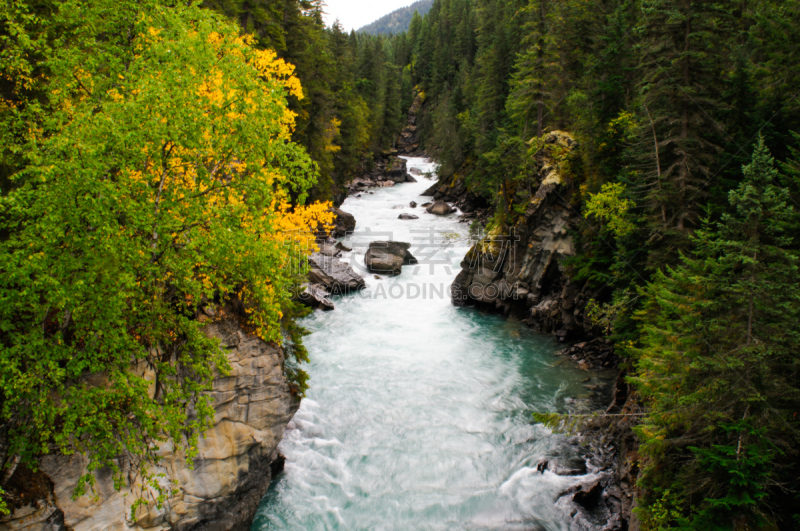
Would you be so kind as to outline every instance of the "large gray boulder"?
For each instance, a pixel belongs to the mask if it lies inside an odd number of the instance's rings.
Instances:
[[[308,276],[309,284],[316,284],[324,288],[329,294],[342,294],[363,289],[366,287],[364,279],[359,275],[347,264],[341,261],[336,257],[318,253],[312,253],[308,260],[311,267]]]
[[[365,255],[365,263],[369,270],[376,273],[395,275],[399,275],[403,265],[416,264],[417,260],[409,251],[411,243],[388,241],[377,241],[371,242],[368,250]]]
[[[405,159],[397,158],[392,158],[387,166],[386,171],[387,177],[396,183],[401,183],[408,182],[407,167],[407,162]]]
[[[438,200],[426,208],[427,212],[437,215],[446,215],[451,213],[455,211],[455,209],[445,202],[440,200]]]
[[[301,287],[301,292],[294,299],[306,306],[316,309],[320,309],[324,311],[330,311],[335,309],[333,302],[329,300],[327,291],[319,285],[311,284],[303,284]]]
[[[335,217],[334,223],[333,236],[339,238],[346,236],[346,234],[355,232],[356,222],[354,216],[335,207],[333,207],[329,210],[334,213]]]

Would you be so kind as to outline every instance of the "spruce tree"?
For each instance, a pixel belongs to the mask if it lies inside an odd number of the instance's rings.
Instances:
[[[642,129],[658,142],[643,145],[640,162],[644,177],[640,184],[651,212],[655,246],[651,252],[653,263],[674,262],[677,249],[685,249],[688,236],[699,220],[700,206],[707,194],[707,188],[715,173],[715,162],[720,151],[720,126],[716,116],[721,106],[720,100],[723,60],[726,56],[726,36],[730,26],[729,1],[703,0],[643,0],[641,6],[642,14],[636,37],[640,56]]]
[[[643,323],[642,345],[636,350],[638,375],[633,379],[650,411],[638,430],[646,460],[642,484],[648,491],[642,506],[644,519],[667,528],[678,525],[690,529],[744,529],[746,524],[763,525],[773,510],[783,519],[789,507],[777,502],[783,494],[775,485],[796,486],[798,430],[796,412],[800,403],[797,346],[800,342],[800,292],[797,254],[791,251],[792,239],[788,223],[798,218],[785,189],[778,186],[779,175],[762,138],[749,165],[743,168],[744,181],[729,194],[730,212],[714,225],[707,221],[692,239],[696,249],[695,257],[683,257],[681,265],[657,276],[644,292],[649,302],[639,316]]]

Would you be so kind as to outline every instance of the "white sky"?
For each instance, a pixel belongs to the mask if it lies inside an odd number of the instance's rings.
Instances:
[[[326,6],[324,10],[326,14],[325,19],[326,25],[330,26],[337,18],[346,32],[366,25],[395,10],[412,4],[416,0],[324,0]]]

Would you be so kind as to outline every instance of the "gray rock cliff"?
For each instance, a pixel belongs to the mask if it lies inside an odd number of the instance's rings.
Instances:
[[[555,131],[544,136],[543,147],[533,156],[538,168],[538,187],[525,206],[524,213],[509,227],[490,227],[488,233],[470,249],[461,264],[462,268],[451,288],[452,302],[457,305],[474,305],[487,309],[516,315],[525,320],[530,327],[541,332],[557,334],[561,339],[583,337],[591,328],[591,324],[585,317],[584,309],[587,299],[580,286],[575,285],[567,275],[564,260],[574,254],[574,246],[570,231],[578,223],[579,215],[570,205],[572,186],[562,169],[577,144],[567,132]],[[446,196],[445,190],[460,189],[451,183],[434,191],[435,197]]]
[[[230,375],[215,378],[212,392],[216,413],[213,426],[198,443],[199,454],[190,469],[184,457],[173,452],[171,447],[161,448],[162,459],[156,469],[177,482],[177,494],[169,498],[159,510],[152,504],[138,510],[135,521],[131,519],[131,504],[137,496],[129,484],[120,491],[114,490],[109,472],[99,471],[96,475],[95,496],[84,496],[72,501],[71,493],[86,464],[86,458],[80,455],[66,456],[59,454],[48,455],[41,460],[38,480],[49,485],[25,505],[17,507],[11,515],[0,520],[0,531],[132,531],[159,530],[192,531],[236,531],[249,529],[259,502],[269,486],[272,470],[283,462],[276,449],[283,436],[285,427],[299,407],[299,399],[292,394],[283,371],[284,354],[281,348],[246,333],[233,313],[226,310],[215,312],[216,317],[200,316],[208,322],[204,333],[220,340],[231,366]]]

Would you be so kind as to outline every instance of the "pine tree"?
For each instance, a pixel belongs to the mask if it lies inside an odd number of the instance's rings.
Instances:
[[[524,27],[526,35],[523,41],[524,50],[517,55],[511,80],[511,92],[508,99],[507,108],[509,115],[518,122],[522,136],[525,140],[532,135],[540,138],[544,131],[546,116],[552,110],[556,102],[553,91],[557,88],[560,65],[558,58],[555,37],[551,30],[552,21],[551,0],[532,0],[523,8],[522,13],[526,18]]]
[[[798,216],[789,204],[788,190],[777,186],[779,176],[762,138],[749,165],[743,168],[744,181],[729,194],[730,212],[714,225],[707,221],[692,239],[697,256],[683,258],[681,265],[658,274],[645,291],[648,301],[639,317],[643,323],[642,346],[636,350],[638,374],[634,380],[650,411],[639,429],[643,453],[648,457],[642,485],[650,490],[643,503],[643,516],[655,524],[666,505],[676,510],[671,524],[680,523],[690,529],[731,529],[748,523],[763,524],[771,510],[785,513],[787,508],[773,505],[781,492],[773,487],[780,482],[796,482],[797,465],[796,454],[798,420],[794,413],[800,405],[800,357],[795,350],[800,341],[800,296],[798,255],[790,250],[793,238],[786,225]]]
[[[726,36],[730,26],[729,1],[705,0],[642,0],[642,17],[637,29],[639,41],[641,84],[641,111],[642,129],[657,140],[656,146],[642,147],[641,164],[645,177],[640,184],[645,194],[651,211],[655,245],[651,253],[654,263],[673,262],[677,249],[685,248],[688,235],[699,219],[699,208],[707,194],[707,188],[714,175],[714,165],[720,150],[721,127],[715,116],[721,107],[722,60],[726,57]]]

